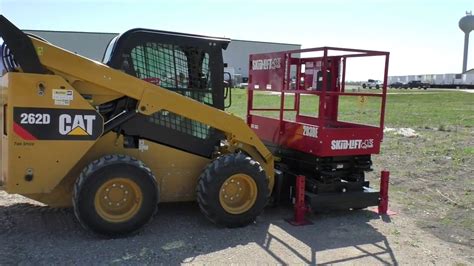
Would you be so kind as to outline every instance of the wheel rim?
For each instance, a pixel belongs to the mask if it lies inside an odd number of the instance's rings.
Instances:
[[[136,215],[140,208],[143,200],[142,192],[138,185],[130,179],[124,178],[114,178],[109,180],[100,186],[96,193],[94,203],[98,215],[107,221],[116,223],[128,221]]]
[[[234,214],[240,214],[245,212],[249,210],[254,204],[257,198],[257,187],[256,183],[253,178],[245,174],[235,174],[225,180],[220,189],[219,197],[220,203],[224,210],[229,213]]]

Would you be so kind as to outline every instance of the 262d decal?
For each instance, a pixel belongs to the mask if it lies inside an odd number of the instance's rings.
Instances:
[[[13,126],[14,132],[24,140],[95,140],[103,133],[103,119],[100,114],[93,110],[56,109],[46,108],[28,108],[14,107],[14,124]]]

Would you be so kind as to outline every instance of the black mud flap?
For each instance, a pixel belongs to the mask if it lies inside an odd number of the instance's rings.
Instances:
[[[377,206],[379,203],[380,192],[370,188],[364,187],[364,191],[357,191],[334,193],[319,193],[317,194],[309,192],[305,192],[305,199],[308,203],[313,211],[319,212],[320,211],[343,210],[356,209],[360,209],[372,206]]]

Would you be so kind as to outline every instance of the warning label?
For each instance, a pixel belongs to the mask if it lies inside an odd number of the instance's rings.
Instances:
[[[52,98],[53,100],[60,101],[69,101],[73,100],[73,90],[67,90],[53,89]]]

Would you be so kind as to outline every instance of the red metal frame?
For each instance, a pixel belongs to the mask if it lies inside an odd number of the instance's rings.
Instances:
[[[379,153],[383,135],[389,56],[389,52],[329,47],[316,48],[250,55],[247,116],[247,122],[263,141],[283,147],[300,151],[318,156],[337,156]],[[352,93],[345,92],[346,65],[349,58],[365,56],[380,56],[385,57],[385,67],[382,93]],[[381,105],[379,126],[375,126],[338,121],[339,96],[358,96],[377,97],[381,98]],[[255,108],[253,96],[255,91],[267,91],[278,92],[280,97],[280,108]],[[311,94],[319,96],[318,117],[307,116],[300,114],[300,100],[302,94]],[[254,114],[255,111],[279,112],[278,119]],[[285,108],[285,97],[289,94],[295,94],[293,108]],[[283,119],[286,111],[296,111],[295,121],[290,121]],[[299,57],[310,52],[322,52],[323,56],[315,57]],[[292,66],[296,71],[296,83],[292,86],[290,77]],[[308,69],[313,69],[313,76],[309,75]],[[302,65],[305,65],[305,73],[302,73]],[[330,55],[336,51],[337,55]]]

